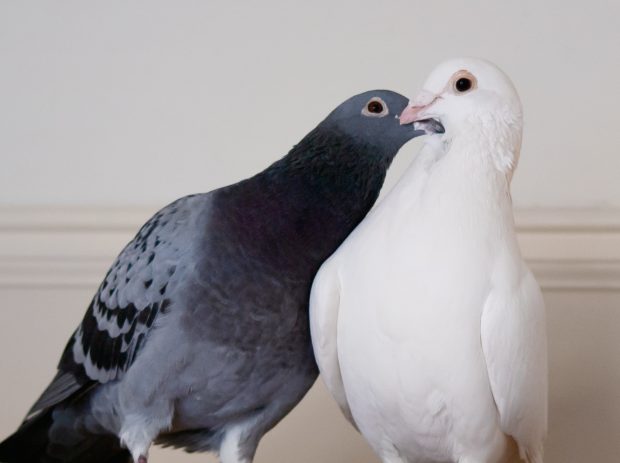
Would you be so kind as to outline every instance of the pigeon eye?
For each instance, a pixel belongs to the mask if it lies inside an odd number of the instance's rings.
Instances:
[[[372,102],[368,103],[367,108],[368,112],[373,113],[381,113],[383,110],[383,105],[378,101],[370,101]]]
[[[470,79],[466,78],[461,78],[456,81],[455,86],[455,87],[458,92],[465,92],[471,88],[472,87],[472,83]]]
[[[459,93],[465,93],[477,87],[477,82],[475,77],[469,72],[465,70],[461,70],[455,74],[452,78],[452,85],[454,92]]]
[[[376,117],[382,117],[388,114],[388,108],[384,101],[378,97],[374,97],[366,104],[362,111],[363,116]]]

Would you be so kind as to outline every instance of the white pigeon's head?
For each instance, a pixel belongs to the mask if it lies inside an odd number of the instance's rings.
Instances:
[[[404,124],[431,119],[439,121],[445,129],[445,133],[434,133],[449,146],[459,138],[465,138],[468,142],[480,145],[479,152],[492,157],[496,166],[500,171],[510,174],[516,165],[520,149],[522,128],[522,110],[519,97],[512,83],[506,74],[490,62],[481,59],[469,58],[448,60],[436,67],[427,79],[421,92],[410,101],[407,107],[400,116],[400,123]]]

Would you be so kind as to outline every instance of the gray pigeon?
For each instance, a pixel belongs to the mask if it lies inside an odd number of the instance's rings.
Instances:
[[[397,116],[409,103],[405,96],[379,89],[354,96],[339,106],[284,157],[253,177],[208,193],[182,197],[154,215],[117,257],[92,300],[83,319],[66,346],[55,377],[15,433],[0,444],[0,461],[7,463],[77,463],[146,462],[149,448],[154,442],[191,451],[217,451],[223,463],[251,463],[261,437],[279,421],[302,399],[317,377],[308,323],[308,302],[311,283],[319,267],[365,216],[378,196],[390,163],[403,143],[424,132],[400,125]]]

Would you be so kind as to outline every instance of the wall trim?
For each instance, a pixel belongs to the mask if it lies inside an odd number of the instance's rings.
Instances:
[[[54,206],[0,206],[0,288],[96,288],[114,257],[139,228],[158,208],[153,207],[89,206],[60,207]],[[535,208],[515,210],[515,220],[523,253],[543,288],[549,290],[620,290],[620,209],[561,209]]]

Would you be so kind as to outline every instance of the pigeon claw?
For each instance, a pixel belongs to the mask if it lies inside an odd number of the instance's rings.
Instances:
[[[138,459],[137,463],[147,463],[147,458],[145,456],[141,455]]]

